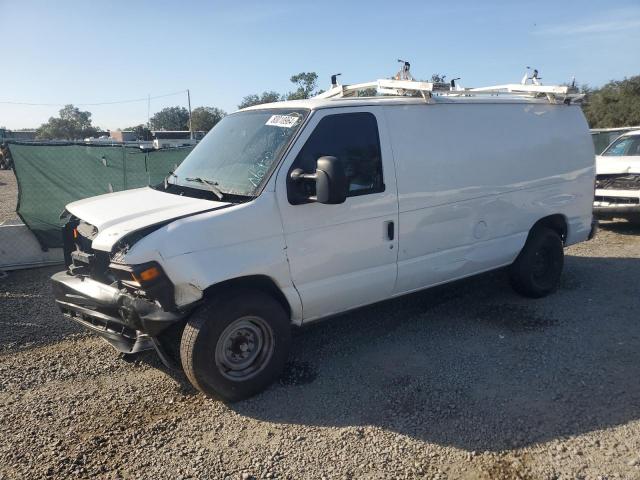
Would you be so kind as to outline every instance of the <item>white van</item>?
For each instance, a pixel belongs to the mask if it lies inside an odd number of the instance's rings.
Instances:
[[[68,204],[69,219],[64,231],[68,270],[52,276],[56,301],[64,314],[104,337],[123,353],[154,347],[166,364],[181,364],[189,380],[201,391],[231,401],[245,398],[267,387],[281,372],[288,354],[292,328],[369,304],[502,267],[509,267],[513,287],[524,296],[542,297],[557,288],[563,264],[563,247],[587,240],[593,232],[594,152],[587,125],[579,106],[526,95],[438,95],[418,86],[422,97],[407,96],[404,88],[395,96],[363,98],[341,95],[255,106],[225,117],[163,183],[157,186],[108,194]]]
[[[594,203],[594,213],[601,219],[623,218],[633,222],[640,222],[640,130],[633,130],[620,136],[606,148],[602,154],[596,157],[596,167],[597,173]]]

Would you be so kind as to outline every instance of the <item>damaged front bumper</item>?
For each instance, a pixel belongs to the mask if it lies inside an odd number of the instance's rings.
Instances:
[[[622,218],[629,217],[638,217],[640,214],[640,190],[603,189],[599,188],[595,190],[593,212],[599,219],[612,219],[618,217]]]
[[[148,349],[155,348],[164,362],[168,363],[165,355],[156,337],[170,326],[184,319],[187,313],[166,311],[155,303],[138,297],[85,276],[75,275],[64,271],[54,274],[51,279],[56,303],[65,316],[104,338],[119,351],[125,353],[133,353]]]
[[[623,203],[624,199],[617,199],[610,201],[598,201],[594,202],[594,213],[598,218],[602,218],[604,219],[616,217],[637,216],[640,214],[640,204],[636,203]]]

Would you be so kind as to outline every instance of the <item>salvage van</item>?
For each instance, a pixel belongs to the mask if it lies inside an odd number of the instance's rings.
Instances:
[[[243,399],[264,389],[282,372],[292,340],[291,329],[356,308],[506,266],[514,289],[527,297],[542,297],[556,290],[563,267],[563,247],[587,240],[593,232],[594,152],[587,124],[568,87],[514,84],[490,88],[449,91],[437,84],[402,80],[382,80],[350,86],[334,84],[331,89],[315,98],[254,106],[224,117],[160,185],[98,196],[68,204],[63,235],[67,269],[52,276],[56,301],[64,315],[106,339],[122,353],[154,348],[167,365],[181,366],[196,389],[228,401]],[[357,92],[377,87],[380,95],[362,98]]]
[[[594,212],[598,218],[609,220],[617,218],[622,218],[635,223],[640,223],[640,130],[634,130],[620,136],[606,148],[602,154],[596,157],[596,188],[594,202]]]

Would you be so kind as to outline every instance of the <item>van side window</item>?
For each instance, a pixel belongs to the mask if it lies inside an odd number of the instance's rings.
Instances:
[[[306,174],[315,172],[317,158],[324,156],[335,156],[343,163],[349,183],[349,191],[348,196],[353,196],[380,192],[384,191],[380,145],[376,118],[373,114],[364,112],[329,115],[323,118],[318,124],[297,156],[292,168],[301,168]],[[315,195],[315,185],[311,182],[307,182],[306,187],[312,191],[305,192],[311,195]]]

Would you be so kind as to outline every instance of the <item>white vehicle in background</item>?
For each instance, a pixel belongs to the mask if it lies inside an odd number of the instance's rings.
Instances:
[[[640,129],[624,133],[608,146],[602,154],[596,157],[596,188],[594,202],[594,212],[598,218],[605,219],[623,218],[635,222],[640,222]]]
[[[563,247],[591,238],[595,152],[581,108],[573,104],[571,87],[511,84],[479,89],[449,90],[403,78],[347,86],[337,85],[314,99],[258,105],[224,117],[162,185],[93,197],[69,204],[64,237],[68,269],[52,277],[56,301],[65,315],[105,338],[123,353],[153,347],[167,364],[180,364],[195,388],[230,401],[246,398],[267,387],[282,371],[292,339],[290,329],[352,309],[502,267],[508,267],[513,288],[528,297],[542,297],[556,290],[563,267]],[[357,97],[358,92],[376,88],[385,96]]]
[[[636,127],[601,128],[595,128],[590,130],[594,144],[595,151],[596,155],[601,155],[604,150],[615,140],[622,134],[635,130],[639,130],[640,127],[636,126]]]

